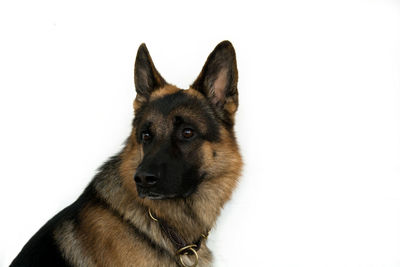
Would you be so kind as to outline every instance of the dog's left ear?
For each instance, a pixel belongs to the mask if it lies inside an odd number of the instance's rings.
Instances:
[[[143,42],[138,49],[135,64],[134,77],[136,92],[137,93],[134,105],[135,109],[148,100],[152,92],[168,84],[167,83],[160,74],[155,67],[146,45]]]
[[[237,109],[238,105],[238,93],[237,89],[238,75],[235,51],[233,45],[228,41],[220,42],[209,56],[200,74],[191,87],[203,93],[218,109],[222,109],[226,111],[231,115],[233,115]]]

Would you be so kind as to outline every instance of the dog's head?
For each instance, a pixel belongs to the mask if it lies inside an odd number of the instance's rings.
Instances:
[[[144,43],[138,49],[135,66],[135,85],[137,94],[134,104],[135,114],[132,136],[136,144],[135,149],[140,158],[135,172],[132,178],[135,182],[137,191],[139,196],[151,199],[184,198],[192,194],[204,180],[211,179],[219,175],[223,175],[231,168],[230,164],[235,164],[235,159],[240,158],[237,147],[233,130],[234,116],[238,106],[238,96],[237,85],[238,75],[234,48],[230,42],[224,41],[219,44],[209,56],[199,76],[189,89],[183,90],[167,83],[157,70]]]

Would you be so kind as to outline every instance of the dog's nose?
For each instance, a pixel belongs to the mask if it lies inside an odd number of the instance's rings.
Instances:
[[[157,176],[153,174],[146,172],[140,171],[135,174],[134,179],[137,185],[144,187],[150,187],[155,185],[158,181],[159,180]]]

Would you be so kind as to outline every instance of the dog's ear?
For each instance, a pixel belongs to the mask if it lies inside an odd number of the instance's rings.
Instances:
[[[135,63],[134,74],[135,87],[137,93],[135,101],[135,109],[140,105],[147,101],[152,92],[166,85],[167,83],[159,73],[155,67],[146,45],[143,42],[138,49]]]
[[[238,105],[238,94],[237,87],[238,75],[235,52],[233,45],[228,41],[220,42],[209,56],[200,74],[191,87],[201,92],[218,108],[225,110],[231,115],[233,115],[237,109]]]

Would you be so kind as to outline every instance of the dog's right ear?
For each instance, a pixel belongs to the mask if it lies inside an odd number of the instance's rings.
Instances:
[[[137,95],[135,99],[134,106],[135,110],[141,105],[147,101],[153,91],[158,89],[166,85],[167,83],[159,73],[155,67],[146,45],[143,42],[138,49],[135,63],[134,76],[135,86]]]

